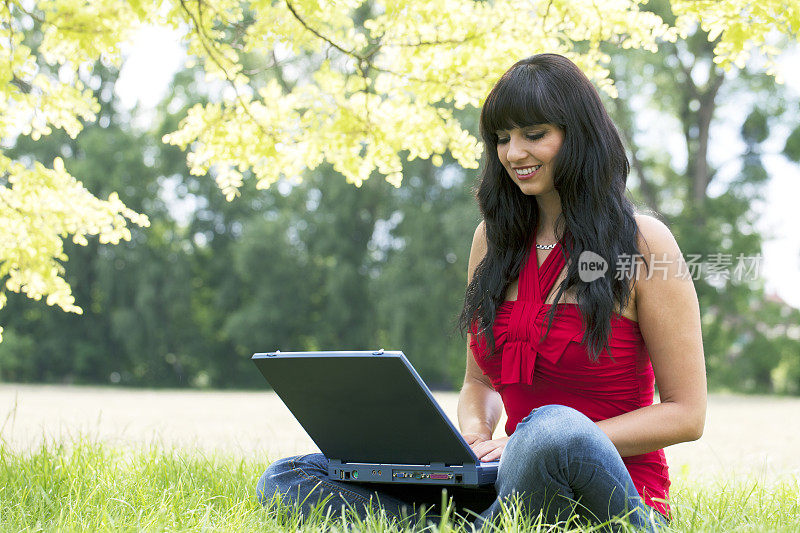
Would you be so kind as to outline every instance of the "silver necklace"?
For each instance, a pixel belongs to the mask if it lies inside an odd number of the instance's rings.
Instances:
[[[555,243],[548,245],[541,245],[537,243],[536,245],[535,245],[537,249],[543,250],[547,250],[552,249],[556,246],[557,243]]]

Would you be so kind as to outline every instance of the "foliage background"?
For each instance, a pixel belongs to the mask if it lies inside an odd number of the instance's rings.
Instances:
[[[393,150],[391,171],[383,172],[377,159],[366,175],[346,171],[341,162],[321,160],[304,171],[302,182],[281,177],[268,189],[258,189],[259,173],[247,168],[238,176],[206,167],[217,182],[202,174],[181,149],[161,142],[165,135],[181,130],[191,151],[212,141],[196,123],[193,138],[182,120],[192,109],[215,108],[222,87],[203,76],[208,64],[187,67],[178,73],[152,124],[142,129],[114,98],[119,66],[108,59],[96,61],[93,70],[75,73],[99,104],[77,137],[66,127],[45,135],[6,136],[2,155],[29,166],[62,158],[66,170],[99,199],[118,192],[130,219],[150,226],[126,228],[131,239],[110,247],[102,235],[64,242],[64,277],[84,315],[70,314],[12,292],[0,314],[4,329],[0,352],[0,380],[11,381],[106,383],[137,386],[263,387],[248,358],[256,350],[403,349],[428,383],[435,387],[458,387],[464,372],[465,342],[453,329],[463,296],[470,239],[479,217],[470,192],[478,172],[464,164],[469,143],[441,146],[425,157],[409,158],[410,151]],[[633,49],[612,38],[568,43],[577,52],[607,54],[618,97],[603,96],[627,143],[633,168],[628,190],[639,209],[658,214],[670,225],[684,253],[759,254],[762,242],[753,206],[769,177],[763,165],[766,141],[788,129],[781,156],[796,163],[800,158],[800,134],[797,96],[787,92],[760,66],[745,62],[718,25],[742,6],[732,0],[717,3],[653,2],[642,8],[677,26],[681,10],[705,8],[703,24],[687,27],[685,39],[661,41],[657,52]],[[800,394],[800,311],[764,295],[763,280],[747,282],[698,279],[709,380],[713,389]],[[737,171],[721,173],[707,155],[721,106],[742,102],[738,135],[746,149],[731,156]],[[293,56],[239,83],[291,88],[292,74],[317,65],[319,52],[300,45]],[[476,135],[477,109],[453,96],[436,104],[454,117],[468,134]],[[661,127],[682,140],[685,159],[674,159],[650,134],[654,125],[642,122],[643,111],[659,118]],[[193,34],[192,48],[202,47],[204,33],[232,43],[234,29],[212,20]],[[425,129],[409,113],[384,127],[416,134]],[[33,24],[24,41],[34,50],[46,43],[47,25]],[[264,58],[247,50],[233,62],[245,73],[263,64]],[[719,46],[740,70],[725,72]],[[399,189],[378,178],[383,175],[396,182],[398,169],[404,178]],[[348,24],[363,24],[366,16],[363,5]],[[795,12],[784,11],[784,23],[792,31]],[[9,191],[11,174],[5,172],[2,184]],[[511,63],[493,62],[501,72]],[[760,28],[748,29],[758,41]]]

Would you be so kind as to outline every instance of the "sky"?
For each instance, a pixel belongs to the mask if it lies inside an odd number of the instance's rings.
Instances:
[[[770,177],[765,194],[765,201],[754,206],[759,214],[759,228],[764,237],[763,254],[760,270],[766,281],[767,292],[776,294],[795,307],[800,308],[800,165],[788,163],[781,155],[764,156],[764,163]],[[140,30],[129,45],[123,48],[125,58],[116,90],[119,101],[124,108],[131,109],[138,103],[145,117],[164,98],[173,75],[182,65],[186,57],[176,32],[163,28],[147,27]],[[718,108],[717,125],[713,131],[709,154],[712,162],[723,161],[732,148],[739,145],[738,130],[744,117],[738,115],[742,103],[728,103]],[[781,71],[788,90],[800,96],[800,50],[780,57]],[[776,154],[782,149],[787,132],[776,131],[764,145],[766,152]],[[795,115],[800,123],[800,110]]]

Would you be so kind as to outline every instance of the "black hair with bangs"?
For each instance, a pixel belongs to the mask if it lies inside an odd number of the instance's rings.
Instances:
[[[533,243],[539,215],[535,197],[523,194],[507,173],[497,155],[497,132],[539,124],[558,125],[564,132],[563,144],[553,160],[554,185],[561,199],[562,211],[555,223],[556,238],[564,237],[563,247],[568,255],[567,275],[556,291],[554,301],[559,302],[564,292],[574,287],[584,326],[583,341],[592,360],[597,360],[601,352],[608,349],[612,312],[622,313],[630,300],[632,272],[617,278],[615,267],[619,257],[637,257],[637,227],[632,204],[625,194],[629,164],[620,137],[595,88],[579,68],[564,56],[546,53],[532,56],[516,63],[499,80],[486,98],[480,117],[480,132],[484,145],[483,163],[476,196],[485,226],[487,253],[478,265],[468,286],[459,322],[460,330],[485,337],[490,356],[494,353],[493,327],[498,307],[504,301],[507,288],[518,276]],[[610,267],[603,277],[589,283],[580,281],[576,258],[587,249],[604,258]],[[558,306],[552,305],[548,313],[547,335]]]

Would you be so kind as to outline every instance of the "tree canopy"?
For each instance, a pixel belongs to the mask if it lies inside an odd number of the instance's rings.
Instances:
[[[740,0],[670,2],[673,16],[669,23],[634,0],[554,0],[529,2],[452,0],[386,2],[289,0],[279,1],[195,0],[145,1],[8,0],[0,5],[0,136],[5,146],[21,135],[35,140],[61,129],[73,139],[101,108],[90,84],[95,64],[119,65],[121,45],[143,24],[164,25],[181,31],[189,54],[211,84],[221,84],[207,102],[195,104],[164,141],[189,150],[186,160],[193,175],[211,174],[228,199],[234,198],[247,178],[263,189],[282,179],[299,181],[306,172],[325,164],[357,186],[375,174],[400,187],[404,160],[428,159],[437,167],[448,153],[464,168],[476,168],[481,146],[459,119],[457,110],[478,106],[496,78],[516,59],[547,50],[569,56],[610,96],[616,95],[603,46],[657,50],[658,45],[684,39],[699,25],[714,43],[713,61],[724,67],[742,66],[754,50],[773,58],[781,51],[774,43],[800,36],[800,9],[796,2],[767,0],[757,3]],[[64,168],[64,153],[44,161],[10,158],[0,150],[0,272],[0,306],[5,304],[7,290],[42,299],[67,311],[81,312],[63,276],[64,239],[83,246],[90,235],[110,243],[131,239],[130,224],[146,227],[149,218],[126,206],[113,191],[98,199]],[[769,60],[764,68],[775,73]]]

